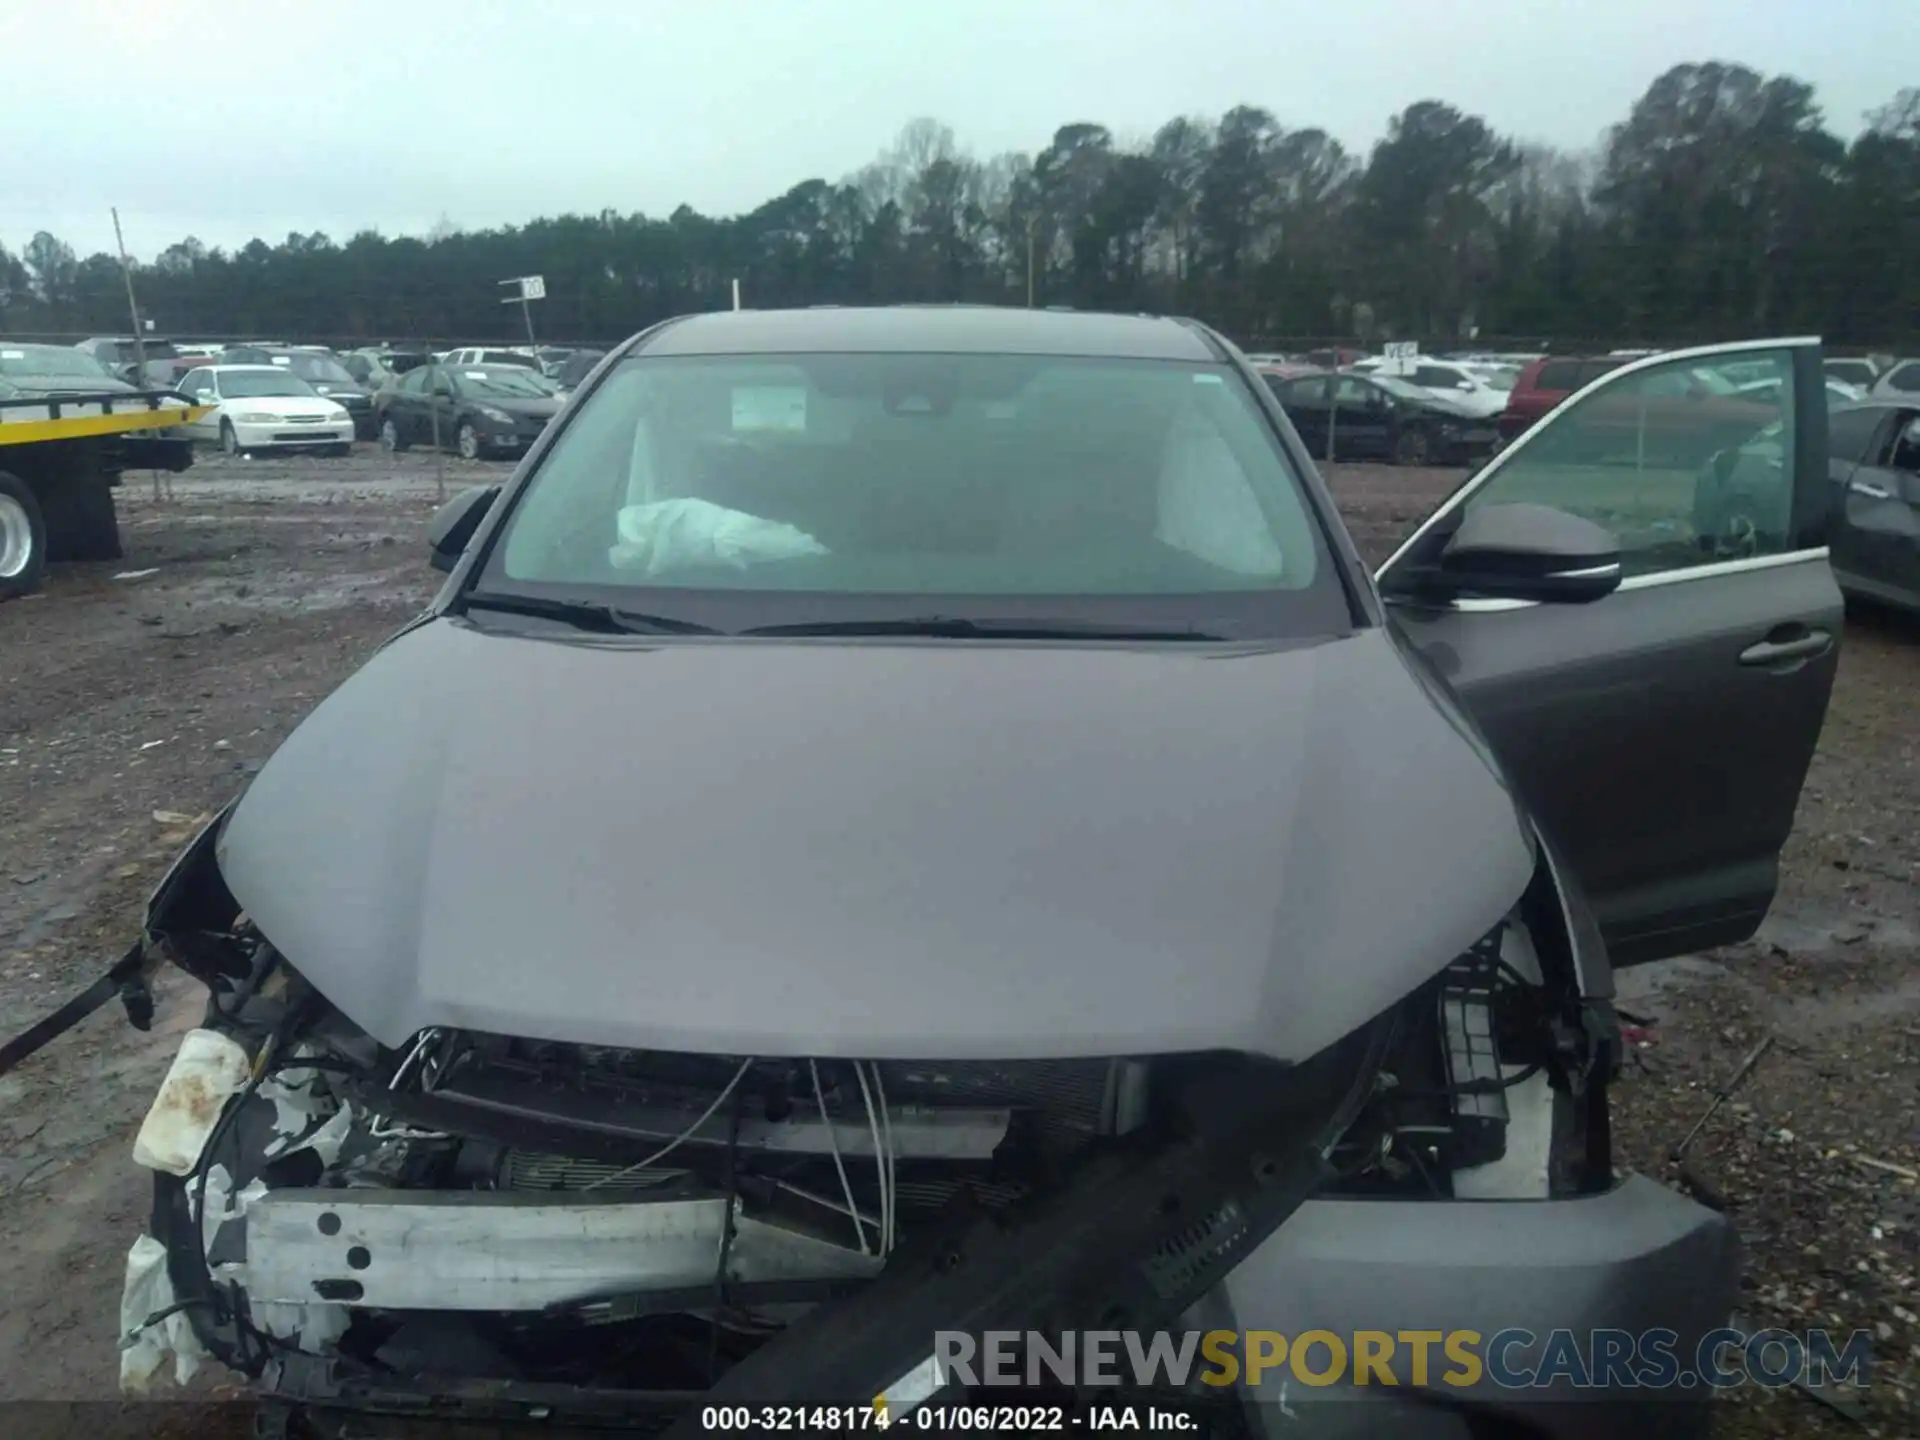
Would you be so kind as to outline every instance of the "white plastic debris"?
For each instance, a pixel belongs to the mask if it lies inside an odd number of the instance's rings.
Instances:
[[[131,581],[145,578],[159,573],[159,567],[151,567],[142,569],[118,572],[112,578],[117,581]]]
[[[355,1112],[352,1106],[319,1092],[321,1074],[317,1070],[301,1068],[297,1063],[266,1080],[257,1093],[274,1106],[274,1138],[265,1145],[265,1157],[274,1159],[311,1149],[324,1166],[332,1166],[351,1131]]]
[[[623,507],[617,514],[618,543],[609,548],[609,562],[616,567],[649,576],[686,566],[723,565],[743,569],[754,562],[828,553],[816,539],[793,526],[701,500],[682,498]]]
[[[348,1307],[343,1305],[300,1305],[281,1302],[252,1302],[250,1306],[250,1319],[262,1330],[292,1344],[308,1354],[320,1353],[338,1341],[348,1329],[352,1316]]]
[[[1184,424],[1170,436],[1159,485],[1156,540],[1235,574],[1270,578],[1282,575],[1285,559],[1256,497],[1232,452],[1213,430]]]
[[[226,1225],[244,1217],[251,1204],[268,1194],[266,1183],[257,1177],[236,1193],[232,1188],[232,1176],[223,1164],[213,1163],[207,1172],[205,1184],[205,1207],[202,1218],[203,1245],[210,1257],[217,1253],[220,1231]],[[244,1275],[244,1265],[239,1262],[221,1262],[214,1265],[211,1270],[217,1278],[232,1279]]]
[[[151,1236],[141,1235],[130,1248],[120,1311],[120,1384],[123,1392],[144,1393],[170,1356],[174,1362],[173,1380],[176,1385],[188,1385],[208,1353],[195,1335],[185,1312],[174,1312],[148,1326],[148,1318],[169,1310],[177,1301],[167,1270],[165,1247]]]
[[[233,1039],[209,1029],[189,1031],[141,1126],[132,1153],[137,1165],[183,1177],[192,1173],[228,1099],[246,1083],[250,1065],[246,1052]]]

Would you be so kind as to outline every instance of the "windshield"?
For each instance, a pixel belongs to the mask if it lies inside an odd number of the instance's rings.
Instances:
[[[291,357],[290,368],[301,378],[311,382],[328,384],[349,385],[354,383],[352,376],[332,357],[315,354],[296,354]]]
[[[1500,366],[1481,366],[1472,368],[1469,372],[1489,388],[1505,392],[1512,390],[1519,374],[1518,369]]]
[[[302,379],[287,369],[226,370],[219,375],[218,384],[222,397],[230,398],[313,396],[317,393]]]
[[[471,393],[516,398],[549,398],[555,393],[553,385],[537,372],[519,365],[461,367],[456,372],[462,389]]]
[[[79,380],[97,381],[113,378],[99,362],[82,351],[60,346],[27,345],[11,346],[0,345],[0,374],[22,376],[71,378]]]
[[[1239,378],[1223,366],[1025,356],[858,354],[628,360],[594,391],[523,492],[480,581],[489,590],[589,586],[616,603],[661,608],[638,591],[752,594],[754,623],[777,623],[793,612],[779,597],[920,596],[893,613],[978,614],[993,597],[1075,597],[1118,605],[1119,618],[1141,619],[1145,597],[1215,598],[1201,608],[1212,631],[1253,628],[1272,634],[1274,602],[1293,594],[1323,634],[1346,621],[1345,599],[1298,481]]]

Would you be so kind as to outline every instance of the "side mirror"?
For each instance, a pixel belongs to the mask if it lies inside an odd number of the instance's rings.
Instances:
[[[1618,538],[1606,528],[1555,507],[1526,503],[1488,505],[1469,512],[1443,547],[1430,577],[1435,587],[1450,593],[1562,603],[1588,603],[1614,592],[1623,576]]]
[[[436,513],[429,528],[430,564],[437,570],[449,572],[454,569],[475,532],[499,494],[499,485],[469,487],[450,498]]]

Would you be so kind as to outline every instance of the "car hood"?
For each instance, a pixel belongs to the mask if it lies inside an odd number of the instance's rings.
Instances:
[[[290,396],[260,396],[230,397],[220,402],[223,413],[235,416],[256,411],[286,416],[305,415],[325,416],[342,407],[335,398],[316,396],[294,395]]]
[[[504,635],[444,617],[403,633],[319,706],[258,773],[220,835],[217,854],[229,887],[254,922],[344,1014],[389,1047],[434,1024],[593,1044],[737,1054],[1006,1059],[1233,1049],[1303,1059],[1384,1010],[1489,930],[1531,876],[1531,836],[1481,744],[1385,631],[1281,649],[726,640],[615,642]]]
[[[560,402],[556,397],[506,397],[489,396],[476,399],[475,404],[504,411],[515,416],[531,418],[550,418],[558,413]]]

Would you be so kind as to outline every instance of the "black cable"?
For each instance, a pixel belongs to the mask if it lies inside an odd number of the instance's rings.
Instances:
[[[148,1314],[140,1323],[124,1334],[123,1343],[129,1344],[137,1340],[143,1333],[174,1315],[193,1308],[204,1307],[213,1309],[217,1312],[221,1307],[214,1297],[206,1296],[182,1300]]]

